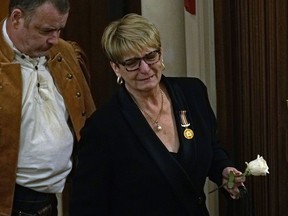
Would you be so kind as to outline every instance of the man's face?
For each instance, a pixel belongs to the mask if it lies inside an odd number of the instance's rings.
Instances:
[[[60,14],[50,3],[45,3],[36,9],[31,18],[29,22],[25,22],[25,19],[23,15],[22,11],[20,11],[21,17],[17,22],[13,24],[14,32],[14,43],[15,47],[25,54],[31,57],[37,57],[46,55],[50,48],[54,45],[58,43],[59,38],[61,30],[65,27],[68,16],[68,13],[64,14]]]

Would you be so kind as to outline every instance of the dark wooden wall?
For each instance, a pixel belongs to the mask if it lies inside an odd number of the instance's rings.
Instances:
[[[234,0],[230,1],[214,0],[215,14],[215,46],[217,90],[217,112],[221,139],[225,147],[230,150],[237,166],[244,171],[246,162],[256,158],[258,153],[266,159],[269,166],[270,175],[263,177],[247,177],[246,185],[250,194],[256,216],[278,216],[287,215],[288,209],[287,201],[288,197],[288,174],[287,170],[288,154],[288,108],[286,100],[288,99],[288,12],[288,0]],[[243,202],[229,203],[230,209],[227,213],[221,201],[220,215],[232,216],[237,215],[247,215],[240,210],[246,207]]]

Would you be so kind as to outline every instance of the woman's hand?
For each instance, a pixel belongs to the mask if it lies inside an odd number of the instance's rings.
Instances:
[[[223,178],[222,182],[224,186],[224,187],[229,194],[232,199],[239,199],[240,195],[240,192],[238,188],[240,186],[244,186],[245,178],[246,177],[242,175],[242,172],[238,171],[236,168],[232,167],[227,167],[223,170],[222,174]],[[230,172],[233,172],[234,176],[235,176],[234,181],[233,187],[229,187],[228,181]]]

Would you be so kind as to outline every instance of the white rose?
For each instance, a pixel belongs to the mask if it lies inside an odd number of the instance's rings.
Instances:
[[[257,159],[254,160],[248,163],[246,161],[247,166],[246,171],[248,175],[259,176],[264,176],[268,173],[269,175],[269,170],[268,172],[269,167],[268,167],[266,162],[263,158],[262,156],[257,155]]]

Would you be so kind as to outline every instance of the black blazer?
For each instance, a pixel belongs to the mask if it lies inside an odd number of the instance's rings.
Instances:
[[[228,166],[233,166],[224,150],[218,146],[216,135],[216,120],[209,103],[206,87],[198,78],[169,78],[162,76],[161,82],[164,82],[172,101],[174,113],[180,141],[179,158],[175,158],[165,147],[153,131],[123,85],[107,105],[97,110],[87,122],[81,133],[81,137],[79,153],[79,164],[73,184],[72,197],[70,212],[71,216],[88,215],[102,216],[106,215],[113,216],[170,216],[209,216],[205,203],[205,196],[203,189],[207,177],[219,185],[222,183],[222,170]],[[183,134],[185,128],[181,127],[181,119],[179,113],[182,109],[187,111],[187,119],[195,135],[192,139],[186,139]]]

